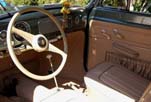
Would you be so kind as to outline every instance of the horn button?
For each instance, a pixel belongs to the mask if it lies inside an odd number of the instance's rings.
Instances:
[[[46,47],[47,43],[46,45],[46,39],[42,38],[44,37],[39,37],[38,40],[38,45],[43,48]]]

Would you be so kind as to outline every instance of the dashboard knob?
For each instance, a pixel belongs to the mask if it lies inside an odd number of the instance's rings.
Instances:
[[[0,38],[4,40],[5,38],[6,40],[6,34],[7,34],[6,30],[2,30],[0,33]]]

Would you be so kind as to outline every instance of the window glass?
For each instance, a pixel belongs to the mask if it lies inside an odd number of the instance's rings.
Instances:
[[[145,13],[151,13],[151,0],[132,0],[130,8],[130,11],[134,12]]]
[[[9,12],[24,8],[31,6],[38,6],[42,7],[46,5],[51,5],[49,6],[61,3],[63,1],[69,1],[72,7],[73,6],[85,6],[91,1],[89,0],[0,0],[0,14],[2,14],[7,13],[4,11],[8,10],[6,11]],[[4,10],[5,9],[7,10]]]
[[[106,7],[110,7],[114,8],[125,9],[127,4],[127,0],[103,0],[102,5]],[[101,1],[102,0],[100,0],[100,1]]]

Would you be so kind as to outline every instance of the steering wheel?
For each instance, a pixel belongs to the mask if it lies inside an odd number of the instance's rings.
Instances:
[[[13,61],[17,67],[22,73],[31,78],[37,80],[47,80],[52,78],[59,74],[63,68],[67,59],[67,44],[65,34],[59,23],[57,21],[53,15],[52,15],[47,11],[43,9],[35,7],[31,7],[22,10],[14,14],[14,15],[10,21],[10,22],[7,29],[7,44],[9,53]],[[38,52],[48,51],[56,53],[62,56],[62,61],[59,66],[57,70],[51,74],[45,75],[38,75],[34,74],[29,71],[24,67],[23,66],[19,61],[14,52],[12,42],[12,34],[14,33],[22,37],[29,42],[34,50]],[[15,27],[14,24],[16,20],[20,15],[32,11],[37,11],[42,13],[46,15],[55,23],[59,30],[60,30],[63,41],[64,47],[64,51],[61,50],[50,43],[49,43],[47,38],[43,35],[42,34],[34,35],[30,33],[26,32]]]

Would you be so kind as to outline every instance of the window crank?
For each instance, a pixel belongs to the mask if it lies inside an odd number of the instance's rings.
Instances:
[[[113,34],[119,39],[124,39],[124,37],[117,29],[113,29]]]
[[[105,35],[106,39],[110,40],[111,39],[110,35],[106,33],[106,30],[102,29],[101,32],[103,35],[104,37]]]

